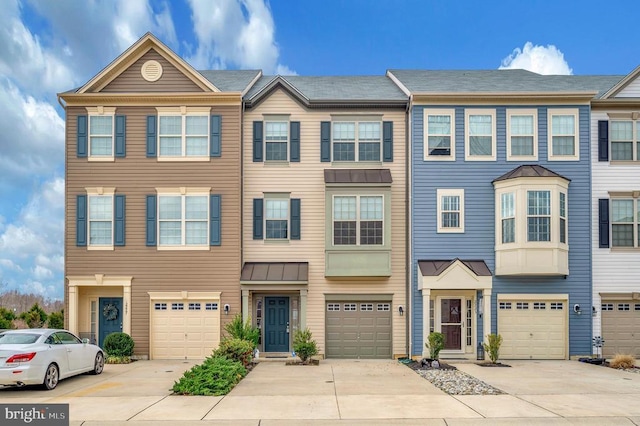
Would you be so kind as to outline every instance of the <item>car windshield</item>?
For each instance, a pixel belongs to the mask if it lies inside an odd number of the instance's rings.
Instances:
[[[4,333],[0,335],[0,345],[5,344],[31,344],[36,342],[40,336],[39,334],[25,333]]]

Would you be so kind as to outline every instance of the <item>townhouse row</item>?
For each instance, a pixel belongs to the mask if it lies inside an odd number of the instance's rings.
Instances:
[[[468,71],[389,70],[384,76],[265,76],[259,70],[198,71],[148,33],[80,88],[59,94],[66,111],[65,320],[69,329],[101,344],[108,333],[121,330],[132,335],[138,358],[205,358],[224,336],[224,325],[238,313],[261,329],[260,352],[275,356],[291,351],[294,331],[309,327],[323,356],[331,358],[385,358],[427,355],[424,343],[432,330],[446,334],[444,357],[474,358],[487,334],[495,331],[504,337],[501,356],[506,359],[561,359],[592,354],[592,336],[603,335],[605,356],[620,352],[640,354],[640,292],[639,209],[640,68],[627,76],[543,76],[522,70]]]

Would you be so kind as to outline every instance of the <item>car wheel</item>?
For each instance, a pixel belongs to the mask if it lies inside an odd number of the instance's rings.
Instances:
[[[102,373],[104,368],[104,356],[102,352],[98,352],[96,355],[95,359],[94,368],[91,372],[91,374],[97,375]]]
[[[53,390],[57,386],[59,379],[59,370],[57,365],[52,363],[47,368],[44,379],[43,384],[44,388],[48,390]]]

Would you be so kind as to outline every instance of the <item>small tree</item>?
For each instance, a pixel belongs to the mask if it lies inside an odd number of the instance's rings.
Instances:
[[[15,314],[11,311],[3,307],[0,307],[0,329],[9,329],[13,328],[13,320],[17,318],[16,317]]]
[[[317,344],[312,338],[312,332],[307,328],[303,330],[297,330],[295,333],[293,343],[293,348],[295,352],[300,358],[303,363],[306,363],[310,358],[318,353]]]
[[[64,315],[63,311],[58,311],[60,312],[53,312],[49,315],[48,320],[48,326],[49,328],[60,329],[64,328]]]
[[[489,354],[489,358],[493,364],[496,364],[499,358],[499,349],[503,340],[500,334],[488,334],[487,337],[488,343],[483,343],[483,347],[485,351]]]
[[[35,303],[30,309],[29,311],[23,312],[19,315],[19,318],[25,321],[29,328],[40,328],[46,323],[47,319],[47,315],[43,308],[41,308],[39,304]]]
[[[428,342],[429,343],[425,342],[425,346],[429,349],[430,353],[430,358],[434,360],[439,359],[439,354],[442,349],[444,349],[445,341],[445,337],[443,333],[437,332],[431,332],[428,337]]]
[[[252,343],[254,349],[257,347],[260,335],[260,329],[252,326],[250,317],[245,323],[243,323],[241,314],[237,314],[230,323],[225,324],[224,328],[231,338],[246,340]]]

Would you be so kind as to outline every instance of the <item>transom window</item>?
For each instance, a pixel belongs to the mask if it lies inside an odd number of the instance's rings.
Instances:
[[[209,123],[210,119],[209,115],[201,115],[190,114],[186,115],[159,115],[158,133],[159,137],[159,155],[166,157],[205,157],[209,155]]]
[[[610,134],[611,156],[611,161],[636,161],[640,160],[640,121],[610,121]]]
[[[437,232],[441,233],[452,232],[464,232],[464,190],[460,189],[437,189],[437,195],[438,201],[437,212],[438,216],[437,223],[438,228]]]
[[[579,159],[578,130],[578,111],[574,109],[548,109],[549,122],[548,126],[549,138],[549,160],[562,161]]]
[[[268,120],[265,124],[265,161],[288,161],[289,124],[287,121],[274,121],[270,122]]]
[[[159,242],[160,246],[204,246],[208,244],[209,226],[209,195],[158,195],[158,202]]]
[[[425,160],[446,160],[451,161],[455,160],[455,143],[453,133],[455,118],[455,110],[433,110],[425,109],[424,139]]]
[[[537,158],[537,110],[518,110],[507,110],[507,160],[519,161],[520,160],[531,160]]]
[[[640,221],[640,213],[638,210],[638,203],[637,199],[629,198],[631,199],[611,199],[612,247],[638,247],[640,236],[640,228],[638,225]]]
[[[470,161],[475,160],[495,160],[496,142],[495,121],[495,110],[490,110],[483,109],[479,110],[465,110],[466,126],[466,133],[465,137],[466,151],[466,160]]]
[[[89,234],[89,246],[111,246],[113,243],[113,195],[89,195],[88,212]]]
[[[502,239],[502,243],[511,243],[515,242],[515,193],[503,193],[501,196],[501,221]]]
[[[383,245],[383,196],[335,196],[333,199],[333,245]]]
[[[265,219],[266,239],[288,239],[289,203],[288,199],[267,199],[265,201]]]
[[[551,206],[550,191],[527,191],[527,229],[528,241],[551,241]]]
[[[113,157],[114,123],[114,115],[89,115],[89,155],[92,157]]]
[[[364,122],[333,122],[332,140],[333,146],[333,161],[380,161],[381,157],[381,122],[375,121],[366,121]]]

